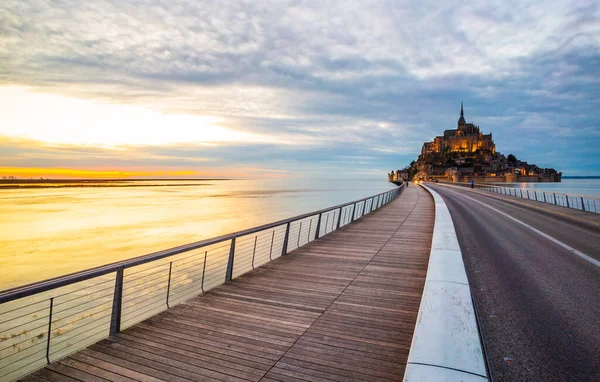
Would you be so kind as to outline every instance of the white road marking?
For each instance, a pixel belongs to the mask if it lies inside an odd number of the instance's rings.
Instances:
[[[446,189],[448,191],[469,199],[486,207],[506,217],[527,228],[561,247],[583,259],[596,266],[600,268],[600,261],[593,258],[575,249],[553,237],[548,235],[526,223],[523,222],[503,212],[480,201],[473,198],[457,192]]]

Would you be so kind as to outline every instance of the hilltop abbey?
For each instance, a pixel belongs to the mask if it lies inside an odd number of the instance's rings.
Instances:
[[[495,154],[495,145],[493,141],[491,133],[486,135],[482,134],[479,127],[471,123],[466,123],[464,116],[464,111],[462,101],[461,104],[460,117],[458,121],[457,129],[445,130],[444,135],[435,137],[434,141],[424,143],[421,152],[421,156],[424,157],[432,154],[455,153],[460,153],[471,154],[477,151],[491,155]]]
[[[517,159],[512,155],[506,157],[497,151],[491,133],[483,134],[478,126],[472,123],[467,123],[464,116],[464,109],[461,101],[460,115],[456,129],[445,130],[443,136],[436,136],[432,142],[424,142],[418,160],[403,170],[393,171],[389,175],[390,181],[412,178],[422,180],[439,180],[459,182],[469,182],[473,180],[477,182],[561,182],[561,174],[550,168],[540,168]]]

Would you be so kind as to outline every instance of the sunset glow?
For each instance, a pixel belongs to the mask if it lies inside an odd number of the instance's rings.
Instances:
[[[189,170],[155,170],[151,171],[143,170],[117,170],[99,169],[95,170],[91,169],[85,170],[58,168],[20,168],[0,167],[0,174],[5,174],[2,176],[11,176],[28,179],[32,178],[36,179],[41,178],[94,179],[110,179],[133,178],[167,178],[172,177],[177,178],[204,177],[217,175],[214,173],[201,173],[197,171]]]
[[[0,128],[1,135],[32,139],[52,143],[72,144],[105,147],[124,145],[162,145],[181,142],[208,143],[225,142],[259,142],[268,139],[259,135],[240,132],[220,126],[221,119],[213,116],[174,114],[163,113],[137,106],[110,103],[87,99],[77,99],[49,93],[36,92],[27,87],[15,86],[2,86],[0,90],[0,104],[7,106],[2,116],[3,122]]]

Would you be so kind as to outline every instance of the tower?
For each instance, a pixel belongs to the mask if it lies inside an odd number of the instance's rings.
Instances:
[[[466,122],[464,118],[463,102],[461,100],[461,104],[460,117],[458,121],[458,127],[464,127],[466,124]]]

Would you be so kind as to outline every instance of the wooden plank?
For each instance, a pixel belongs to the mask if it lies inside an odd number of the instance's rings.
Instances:
[[[117,373],[112,372],[104,369],[100,367],[83,362],[77,360],[69,357],[60,361],[60,365],[65,365],[78,370],[97,377],[103,380],[106,380],[120,382],[125,382],[136,381],[136,379],[130,378]]]
[[[82,352],[79,352],[69,357],[71,358],[90,365],[94,365],[102,369],[113,372],[117,374],[122,375],[141,382],[159,382],[163,380],[161,380],[152,376],[131,370],[113,363],[104,361],[98,358],[95,358],[87,355]]]

